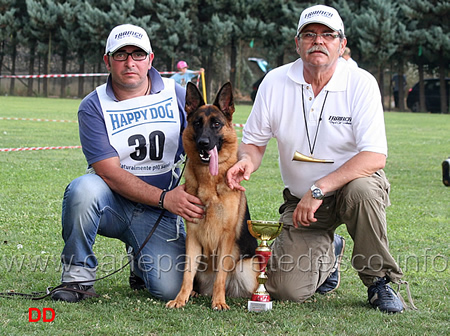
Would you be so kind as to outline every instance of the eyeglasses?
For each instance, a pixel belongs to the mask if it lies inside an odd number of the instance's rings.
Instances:
[[[326,33],[318,34],[310,32],[305,32],[307,33],[299,33],[298,36],[305,41],[310,42],[315,41],[317,37],[322,37],[322,39],[328,42],[332,42],[332,41],[340,36],[339,34],[331,33]]]
[[[142,51],[136,51],[129,53],[128,53],[124,51],[120,51],[112,54],[111,52],[110,54],[115,61],[126,61],[130,55],[134,61],[142,61],[146,59],[148,55],[146,52]]]

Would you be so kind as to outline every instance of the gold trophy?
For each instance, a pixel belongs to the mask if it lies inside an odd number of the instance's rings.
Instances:
[[[259,285],[255,292],[254,292],[250,301],[248,301],[248,311],[258,312],[265,311],[272,309],[272,303],[270,300],[270,296],[265,287],[265,284],[268,278],[266,274],[266,267],[272,253],[270,248],[268,245],[268,241],[272,240],[280,234],[282,229],[283,223],[274,221],[248,220],[247,222],[249,230],[253,237],[261,241],[260,245],[256,248],[256,255],[258,259],[259,271],[260,273],[257,278]]]

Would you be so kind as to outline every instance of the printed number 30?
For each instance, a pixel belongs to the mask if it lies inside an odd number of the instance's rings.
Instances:
[[[165,141],[165,137],[163,132],[159,131],[155,131],[149,134],[149,149],[147,147],[146,139],[143,135],[137,134],[130,137],[129,136],[128,143],[129,146],[135,146],[135,152],[131,153],[130,156],[133,159],[137,161],[141,161],[145,159],[147,155],[147,151],[149,150],[149,157],[152,160],[161,160],[163,156],[163,150]]]

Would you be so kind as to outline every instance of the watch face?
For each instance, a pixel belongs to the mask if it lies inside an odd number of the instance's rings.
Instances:
[[[317,189],[312,190],[312,194],[313,198],[317,199],[321,200],[324,196],[319,188],[315,188]]]

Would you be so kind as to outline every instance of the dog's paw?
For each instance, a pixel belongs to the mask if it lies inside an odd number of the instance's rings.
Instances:
[[[186,304],[187,303],[179,300],[172,300],[166,303],[166,308],[172,308],[170,309],[177,308],[181,308],[185,306]]]
[[[231,308],[224,302],[215,302],[213,301],[212,305],[212,309],[216,311],[221,311],[228,310]]]

